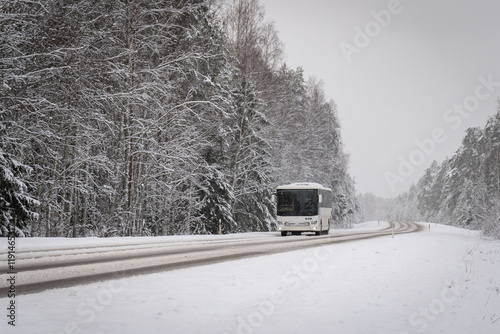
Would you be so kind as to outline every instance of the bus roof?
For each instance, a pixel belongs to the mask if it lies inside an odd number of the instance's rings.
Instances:
[[[287,185],[278,186],[277,189],[320,189],[324,190],[331,191],[331,189],[323,186],[322,185],[317,183],[302,182],[300,183],[295,183]]]

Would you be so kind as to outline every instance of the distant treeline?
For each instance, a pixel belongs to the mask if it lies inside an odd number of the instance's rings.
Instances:
[[[440,164],[434,161],[417,183],[406,193],[392,200],[383,200],[371,195],[363,195],[360,199],[367,218],[393,219],[398,220],[427,221],[484,231],[485,235],[500,237],[500,105],[495,115],[489,118],[484,128],[468,128],[461,146],[451,157]]]

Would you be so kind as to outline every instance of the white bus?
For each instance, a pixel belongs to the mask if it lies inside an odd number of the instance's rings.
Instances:
[[[273,200],[277,202],[277,227],[282,236],[286,236],[290,231],[293,235],[299,235],[303,232],[315,232],[316,235],[324,234],[328,234],[332,221],[332,202],[333,198],[331,189],[325,187],[316,183],[295,183],[277,187],[277,192]]]

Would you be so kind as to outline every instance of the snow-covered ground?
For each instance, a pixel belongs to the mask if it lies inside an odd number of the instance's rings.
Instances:
[[[429,231],[348,242],[290,252],[226,262],[161,273],[125,278],[105,282],[48,291],[16,297],[17,313],[15,330],[7,324],[8,298],[0,298],[0,308],[4,310],[0,327],[0,333],[243,333],[457,333],[500,333],[500,242],[481,239],[477,233],[450,227],[432,224]],[[43,240],[34,240],[31,246],[26,238],[24,248],[40,248],[49,247]],[[356,226],[361,229],[377,228],[376,222]],[[176,243],[193,239],[177,238]]]

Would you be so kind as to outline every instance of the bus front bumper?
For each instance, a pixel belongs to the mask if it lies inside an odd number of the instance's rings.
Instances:
[[[302,231],[300,232],[312,231],[312,232],[321,230],[320,229],[319,223],[318,225],[316,221],[313,221],[309,222],[278,222],[277,228],[278,230],[283,232],[288,231]]]

